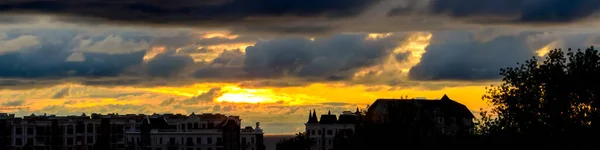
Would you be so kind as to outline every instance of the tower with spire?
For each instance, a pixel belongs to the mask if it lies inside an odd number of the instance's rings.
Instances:
[[[305,124],[306,128],[305,132],[307,136],[314,140],[318,141],[317,144],[313,145],[311,149],[332,149],[333,145],[331,141],[335,140],[334,138],[342,136],[343,137],[347,137],[352,133],[354,133],[354,129],[357,123],[358,119],[358,115],[356,115],[351,111],[343,111],[339,116],[335,112],[333,113],[329,109],[326,114],[321,114],[319,119],[317,117],[316,110],[311,110],[313,111],[309,111],[309,115],[307,123]],[[359,112],[358,109],[357,107],[357,112]]]
[[[316,114],[316,110],[313,110],[312,114],[310,110],[309,113],[307,124],[316,123],[318,123],[318,120]]]

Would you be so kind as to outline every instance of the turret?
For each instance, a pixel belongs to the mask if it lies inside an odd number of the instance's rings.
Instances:
[[[318,123],[318,120],[316,116],[316,112],[312,113],[309,111],[309,114],[307,123]]]

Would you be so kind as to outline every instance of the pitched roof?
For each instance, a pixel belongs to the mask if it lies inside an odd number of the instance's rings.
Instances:
[[[419,108],[422,110],[431,111],[439,111],[439,113],[443,113],[445,115],[456,116],[460,116],[465,117],[474,118],[474,116],[466,106],[462,104],[450,99],[446,94],[439,100],[426,100],[404,99],[377,99],[369,108],[369,113],[377,112],[381,112],[386,111],[388,106],[392,105],[401,106],[411,106]]]
[[[321,115],[321,117],[319,123],[322,124],[332,124],[337,123],[337,119],[336,115],[333,115],[330,114],[326,115]]]
[[[339,124],[349,124],[356,123],[357,119],[355,115],[340,115],[338,121]]]

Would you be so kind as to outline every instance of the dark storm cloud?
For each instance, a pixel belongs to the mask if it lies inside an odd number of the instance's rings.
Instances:
[[[188,55],[175,55],[173,50],[172,52],[168,52],[159,54],[147,63],[149,75],[153,76],[162,77],[169,77],[181,72],[187,67],[192,66],[194,65],[194,61],[192,57]]]
[[[322,79],[326,79],[334,76],[339,78],[343,78],[355,72],[358,68],[370,66],[376,64],[385,56],[389,56],[390,53],[397,44],[394,40],[387,39],[377,40],[365,40],[366,36],[360,34],[356,35],[337,35],[320,39],[318,38],[313,41],[303,38],[292,38],[258,42],[255,46],[247,47],[244,70],[249,74],[253,76],[278,77],[283,75],[309,78],[315,77]]]
[[[497,37],[489,41],[480,41],[476,40],[471,32],[459,31],[447,31],[441,32],[433,33],[432,40],[432,44],[426,48],[426,52],[422,57],[420,63],[412,67],[409,73],[409,78],[413,80],[491,80],[499,78],[499,69],[507,67],[511,67],[515,66],[517,62],[522,62],[534,56],[536,48],[530,48],[527,42],[527,38],[535,33],[525,33],[514,36],[503,36]]]
[[[0,1],[0,11],[5,13],[12,12],[29,12],[49,14],[55,14],[67,16],[78,16],[102,19],[121,22],[152,24],[173,24],[186,25],[198,23],[227,23],[239,21],[253,17],[312,17],[325,16],[331,18],[337,18],[358,15],[362,10],[379,0],[288,0],[284,1],[278,0],[176,0],[169,1],[153,0],[104,1],[92,0],[47,0],[41,1],[23,0]]]
[[[117,76],[127,68],[142,62],[142,58],[145,54],[145,51],[121,55],[113,54],[84,53],[85,61],[81,62],[68,62],[64,60],[71,55],[71,53],[62,51],[63,50],[52,45],[45,45],[42,50],[29,53],[12,53],[0,55],[0,77],[9,78],[55,78],[84,76],[89,77],[94,77]]]
[[[426,13],[437,15],[443,15],[458,18],[473,19],[484,22],[497,21],[516,23],[555,23],[577,21],[593,15],[600,10],[600,1],[596,0],[431,0],[425,9]],[[399,7],[391,11],[390,14],[396,16],[409,14],[415,11],[424,9],[422,8],[414,8],[415,7]]]
[[[143,59],[150,47],[147,43],[151,40],[155,40],[166,46],[175,46],[179,44],[163,39],[153,39],[154,35],[131,32],[113,32],[109,34],[100,34],[68,29],[45,29],[19,30],[15,29],[0,33],[0,44],[4,44],[0,50],[0,86],[17,88],[28,86],[54,85],[66,82],[79,83],[87,85],[105,86],[110,85],[151,85],[156,86],[163,83],[156,81],[151,81],[149,77],[155,77],[168,78],[183,72],[186,67],[193,66],[194,62],[192,57],[176,55],[172,52],[160,54],[146,64]],[[60,93],[57,97],[61,97]]]

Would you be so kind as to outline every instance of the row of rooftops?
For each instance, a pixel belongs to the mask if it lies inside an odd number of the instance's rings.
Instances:
[[[450,99],[445,93],[444,96],[438,100],[416,99],[378,99],[368,108],[368,112],[365,117],[371,117],[375,114],[379,114],[386,113],[390,106],[397,106],[405,108],[416,108],[422,111],[430,111],[435,114],[459,117],[470,118],[474,118],[474,116],[466,106],[462,104]],[[356,112],[352,113],[348,111],[343,112],[345,113],[340,114],[339,119],[334,115],[332,115],[330,111],[326,114],[321,115],[320,120],[318,119],[316,114],[316,110],[309,112],[309,116],[307,124],[347,124],[356,122],[358,118],[362,116],[357,107]]]
[[[330,113],[332,112],[328,110],[328,114],[325,114],[321,115],[320,120],[318,119],[316,114],[316,110],[312,110],[314,111],[312,112],[309,111],[309,116],[307,124],[349,124],[356,123],[361,115],[360,110],[359,112],[358,107],[354,113],[353,113],[349,111],[344,111],[341,115],[340,113],[339,118],[335,115]]]
[[[227,116],[223,114],[215,113],[216,114],[209,113],[205,113],[197,115],[198,114],[193,113],[189,115],[165,113],[166,114],[157,114],[155,113],[151,115],[141,114],[130,114],[120,115],[117,113],[105,114],[93,113],[89,116],[84,113],[80,115],[56,116],[58,115],[48,115],[44,113],[43,115],[38,115],[32,114],[28,116],[16,117],[15,114],[0,113],[0,119],[5,119],[28,120],[44,120],[63,119],[84,120],[89,119],[94,120],[98,120],[103,118],[127,120],[141,120],[145,118],[162,118],[172,120],[184,120],[190,117],[197,117],[201,120],[225,120],[229,118],[238,120],[241,118],[238,116]]]

